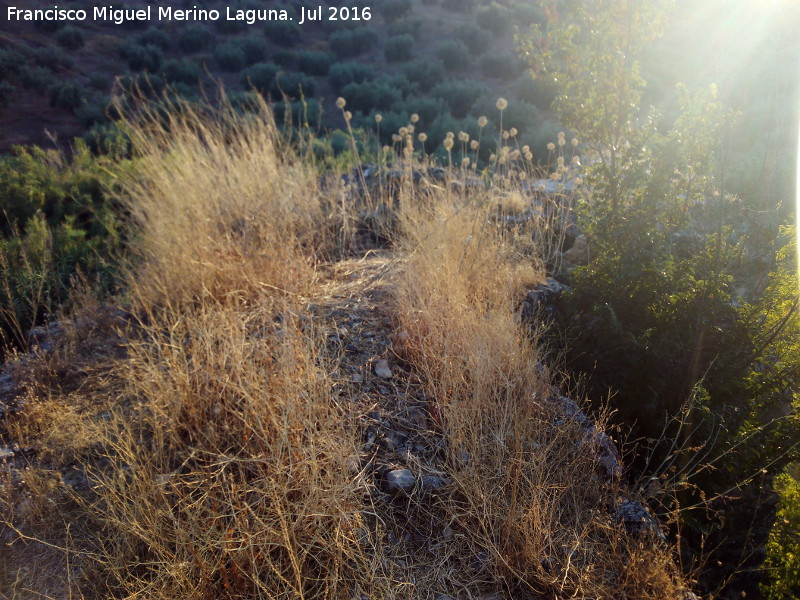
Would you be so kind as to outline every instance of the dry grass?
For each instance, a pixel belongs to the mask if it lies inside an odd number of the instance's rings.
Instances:
[[[399,325],[405,332],[405,353],[423,377],[449,451],[447,470],[458,491],[441,509],[476,553],[481,553],[494,582],[514,595],[544,594],[548,597],[658,598],[679,597],[681,582],[673,570],[669,550],[628,539],[609,517],[621,489],[601,473],[593,439],[577,420],[566,418],[548,397],[553,393],[546,371],[537,364],[536,342],[522,332],[515,309],[522,288],[543,275],[516,255],[513,235],[491,226],[486,210],[475,204],[455,204],[445,196],[426,210],[410,208],[402,214],[404,240],[409,258],[396,295]]]

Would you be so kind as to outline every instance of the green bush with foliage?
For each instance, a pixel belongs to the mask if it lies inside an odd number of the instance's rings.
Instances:
[[[380,13],[388,22],[392,22],[407,16],[413,11],[413,5],[411,0],[384,0],[379,6]]]
[[[165,52],[169,50],[172,42],[172,39],[168,33],[162,29],[157,27],[150,27],[135,38],[137,43],[142,46],[154,46]]]
[[[491,46],[494,38],[490,32],[474,23],[471,22],[460,26],[456,29],[454,37],[464,43],[473,56],[479,56],[486,52]]]
[[[779,504],[773,528],[767,546],[766,571],[769,577],[769,583],[760,587],[765,600],[791,600],[800,597],[800,475],[796,464],[775,480],[775,488],[779,495]]]
[[[85,95],[84,87],[74,80],[59,81],[51,85],[48,90],[49,103],[51,107],[65,109],[70,111],[74,111],[83,103]]]
[[[269,90],[273,98],[278,99],[286,96],[291,100],[298,100],[302,97],[313,97],[316,93],[316,79],[302,73],[292,72],[287,73],[279,73],[274,79]]]
[[[218,46],[214,53],[214,58],[219,68],[224,71],[231,72],[237,72],[243,69],[246,65],[245,54],[244,50],[238,41],[229,41]]]
[[[0,239],[0,340],[25,346],[27,329],[39,323],[65,300],[71,278],[79,272],[93,282],[99,280],[100,289],[110,289],[113,283],[113,258],[122,244],[116,212],[104,195],[104,187],[110,183],[101,159],[95,158],[84,143],[77,142],[69,159],[57,153],[36,148],[17,148],[14,154],[0,159]]]
[[[389,109],[393,104],[401,99],[402,95],[396,86],[392,85],[384,79],[379,79],[374,81],[367,81],[360,83],[349,83],[342,90],[342,96],[346,98],[348,103],[348,107],[355,111],[359,111],[366,114],[373,110],[378,110]]]
[[[214,35],[212,31],[207,27],[203,25],[189,25],[181,29],[177,42],[179,47],[183,52],[190,53],[200,51],[205,49],[212,43]]]
[[[427,58],[417,60],[406,64],[401,67],[401,72],[409,81],[417,86],[420,91],[426,91],[444,79],[445,75],[445,70],[444,65],[440,60]]]
[[[247,89],[254,89],[264,94],[269,93],[270,88],[276,76],[280,71],[280,67],[274,63],[268,62],[258,63],[244,70],[241,75],[241,83]]]
[[[328,52],[314,51],[302,51],[297,54],[297,67],[303,72],[309,75],[318,76],[327,76],[330,69],[334,61],[334,55]]]
[[[137,43],[128,41],[120,44],[118,50],[121,57],[126,60],[129,68],[133,71],[143,71],[154,72],[158,70],[164,58],[164,54],[162,50],[156,46],[148,45],[143,46]]]
[[[197,64],[188,59],[170,59],[164,63],[161,72],[162,76],[168,85],[176,84],[180,83],[192,86],[197,84],[202,76],[202,70]]]
[[[449,79],[439,83],[430,90],[430,95],[444,100],[447,104],[454,116],[458,118],[463,118],[478,99],[489,94],[489,88],[483,83],[472,80],[465,80]]]
[[[389,63],[403,62],[410,60],[414,56],[415,40],[411,34],[401,34],[389,38],[385,41],[384,48],[384,56]]]
[[[484,7],[479,10],[476,16],[476,20],[479,25],[497,36],[501,36],[509,29],[510,23],[510,16],[508,8],[496,2],[492,2],[488,7]]]
[[[340,58],[346,58],[358,55],[367,51],[376,45],[378,41],[378,35],[371,27],[360,27],[359,28],[336,31],[330,35],[329,40],[330,49]]]
[[[295,21],[273,21],[266,24],[264,31],[265,35],[268,40],[282,46],[289,47],[293,46],[301,39],[301,28]]]
[[[335,63],[330,69],[328,75],[328,81],[335,92],[340,94],[346,85],[350,83],[360,83],[373,80],[377,77],[375,70],[371,66],[357,62]]]
[[[437,45],[435,52],[437,57],[443,62],[445,68],[449,73],[462,71],[468,67],[471,63],[469,52],[464,43],[458,40],[445,40]]]
[[[85,33],[82,29],[72,26],[67,26],[58,31],[56,36],[56,40],[59,45],[68,50],[78,50],[84,46],[86,39]]]

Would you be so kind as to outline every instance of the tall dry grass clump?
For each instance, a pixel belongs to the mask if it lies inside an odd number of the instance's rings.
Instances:
[[[118,365],[117,374],[124,384],[123,399],[106,414],[97,442],[101,459],[89,464],[94,497],[82,500],[94,532],[91,551],[94,593],[131,598],[344,598],[352,587],[360,490],[347,466],[356,452],[356,437],[332,393],[332,360],[302,312],[302,296],[316,279],[314,264],[321,210],[315,172],[283,146],[267,109],[242,117],[228,107],[210,115],[180,106],[165,114],[146,112],[127,120],[137,159],[130,174],[120,178],[120,196],[133,220],[132,260],[126,285],[138,323],[129,333],[128,358]]]
[[[473,556],[482,557],[476,580],[488,577],[514,595],[543,594],[556,597],[655,598],[680,597],[681,585],[669,551],[649,541],[629,539],[611,515],[621,489],[617,481],[608,478],[599,464],[597,434],[603,423],[590,429],[555,400],[547,370],[538,365],[535,341],[518,323],[517,306],[525,286],[541,277],[531,258],[520,255],[514,233],[492,225],[490,203],[456,202],[444,193],[425,209],[407,207],[401,212],[402,242],[409,256],[396,293],[397,315],[405,339],[403,350],[423,380],[447,448],[447,471],[458,491],[439,507],[446,512],[440,519],[458,526],[457,539],[466,540]]]
[[[241,114],[228,104],[214,110],[172,104],[167,111],[147,107],[130,115],[125,122],[136,153],[132,168],[120,170],[120,201],[128,211],[137,234],[131,244],[137,292],[145,305],[172,303],[177,307],[188,301],[225,298],[264,288],[298,294],[313,282],[314,245],[318,242],[322,212],[316,174],[308,162],[296,156],[277,130],[270,110],[261,99],[251,112]]]

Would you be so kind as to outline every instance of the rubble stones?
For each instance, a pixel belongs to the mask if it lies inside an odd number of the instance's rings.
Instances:
[[[416,484],[416,478],[412,472],[408,469],[395,469],[386,473],[385,480],[387,490],[396,493],[408,493],[413,489]]]

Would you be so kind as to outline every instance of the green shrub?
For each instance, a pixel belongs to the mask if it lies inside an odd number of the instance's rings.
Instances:
[[[459,26],[455,32],[455,37],[464,43],[473,56],[478,56],[484,53],[491,47],[493,40],[493,36],[485,29],[472,22]]]
[[[775,488],[779,496],[779,503],[773,528],[770,534],[767,546],[766,570],[770,581],[768,585],[762,585],[761,590],[766,600],[787,600],[800,597],[800,532],[797,527],[800,522],[800,481],[794,476],[787,472],[776,478]]]
[[[385,0],[380,6],[380,13],[388,22],[395,21],[410,14],[413,10],[413,6],[411,0]]]
[[[279,45],[288,47],[293,46],[301,39],[301,30],[299,25],[293,21],[274,21],[266,24],[265,33],[267,39]]]
[[[517,78],[523,67],[516,58],[508,54],[489,53],[484,55],[480,59],[480,67],[484,76],[507,81]]]
[[[442,6],[449,11],[454,12],[468,13],[472,12],[477,4],[477,0],[442,0]]]
[[[220,33],[228,35],[232,34],[236,34],[246,30],[248,26],[245,21],[232,20],[228,20],[224,18],[221,18],[215,22],[215,27]]]
[[[137,43],[142,46],[146,46],[148,45],[157,47],[163,51],[167,51],[171,45],[171,37],[162,29],[155,27],[149,27],[146,31],[136,37]]]
[[[99,100],[90,102],[86,102],[80,105],[75,112],[76,116],[84,128],[89,129],[95,125],[104,123],[108,120],[105,111],[105,103]]]
[[[336,31],[329,38],[330,49],[340,58],[344,58],[358,55],[368,50],[376,44],[378,40],[377,33],[372,29],[368,27],[360,27],[355,29]]]
[[[252,36],[240,39],[240,43],[244,52],[244,56],[247,66],[264,61],[267,57],[269,52],[267,43],[263,38]]]
[[[146,71],[153,72],[158,70],[163,60],[163,51],[157,47],[149,45],[143,46],[133,42],[124,42],[118,47],[118,51],[121,57],[126,60],[131,71]]]
[[[79,107],[83,101],[84,97],[84,87],[73,80],[53,83],[48,89],[49,103],[51,107],[64,109],[73,111]]]
[[[312,51],[303,51],[298,53],[297,58],[297,65],[300,70],[310,75],[319,76],[326,76],[328,73],[334,60],[334,55],[328,52]]]
[[[296,63],[297,59],[297,52],[292,50],[279,50],[272,55],[270,61],[281,66],[286,67],[291,67]]]
[[[242,72],[241,78],[241,82],[244,87],[248,89],[252,88],[264,94],[269,93],[270,88],[276,76],[280,70],[280,67],[273,63],[266,62],[253,65]]]
[[[422,90],[427,90],[443,80],[445,76],[445,69],[441,60],[437,59],[423,59],[414,61],[402,66],[401,71],[406,78]]]
[[[414,97],[396,102],[392,105],[392,111],[405,116],[406,123],[412,113],[419,115],[419,126],[420,130],[425,130],[438,116],[442,115],[449,114],[449,108],[442,98],[424,96],[422,97]],[[407,124],[402,122],[398,127]]]
[[[28,65],[21,70],[20,75],[20,80],[24,87],[39,90],[44,90],[53,81],[53,75],[51,70],[45,67],[32,65]]]
[[[246,66],[245,53],[238,41],[229,41],[217,47],[214,54],[214,58],[219,68],[224,71],[231,72],[235,72],[239,71]]]
[[[72,26],[67,26],[58,31],[56,36],[56,40],[59,45],[69,50],[78,50],[84,46],[86,39],[85,33],[82,29]]]
[[[7,81],[0,81],[0,108],[6,108],[9,106],[11,94],[13,93],[14,87]]]
[[[555,98],[555,94],[553,89],[544,78],[534,78],[528,74],[523,74],[513,86],[513,90],[516,96],[525,101],[530,102],[541,108],[546,109],[550,108]]]
[[[162,75],[168,85],[182,83],[188,85],[193,85],[197,84],[202,76],[202,71],[200,67],[189,59],[180,59],[182,60],[170,59],[163,64]]]
[[[101,73],[92,73],[89,78],[89,85],[94,89],[101,91],[106,91],[110,88],[111,84],[111,80],[108,76]]]
[[[476,16],[476,20],[479,25],[496,35],[501,36],[508,30],[510,23],[510,17],[508,8],[493,1],[488,7],[481,8]]]
[[[410,60],[414,53],[414,46],[415,42],[414,37],[408,34],[397,35],[386,40],[384,47],[384,56],[388,62],[400,62]]]
[[[199,51],[208,47],[213,40],[214,34],[209,28],[203,25],[189,25],[182,29],[178,37],[178,47],[184,52],[190,53]]]
[[[388,36],[393,36],[406,34],[411,35],[418,41],[422,38],[424,25],[425,21],[420,18],[405,18],[405,19],[391,23],[387,28]]]
[[[65,56],[63,52],[59,52],[54,46],[45,46],[31,50],[31,55],[35,63],[40,66],[46,67],[54,71],[62,67],[69,67],[71,63],[70,59]]]
[[[23,56],[18,52],[11,50],[0,50],[0,79],[6,78],[19,72],[25,61]]]
[[[354,62],[347,62],[343,63],[336,63],[330,69],[328,75],[328,81],[335,92],[340,94],[343,88],[350,83],[360,83],[375,79],[376,75],[374,69],[370,66],[362,63]]]
[[[316,92],[316,80],[302,73],[295,73],[279,73],[274,79],[270,87],[270,92],[274,98],[279,98],[285,95],[291,100],[299,99],[301,96],[308,97],[314,96]]]
[[[475,102],[481,97],[489,94],[489,88],[484,84],[471,80],[459,80],[449,79],[438,84],[431,89],[430,95],[436,97],[443,99],[449,107],[453,115],[458,118],[463,118]]]
[[[443,61],[445,69],[449,72],[453,72],[462,71],[470,65],[470,58],[468,50],[463,42],[456,40],[447,40],[440,43],[436,49],[436,56]]]
[[[359,111],[366,114],[375,109],[377,110],[388,109],[396,102],[402,98],[401,92],[394,86],[384,80],[377,80],[375,81],[367,81],[360,83],[350,83],[345,86],[342,91],[342,96],[347,99],[349,109]]]

